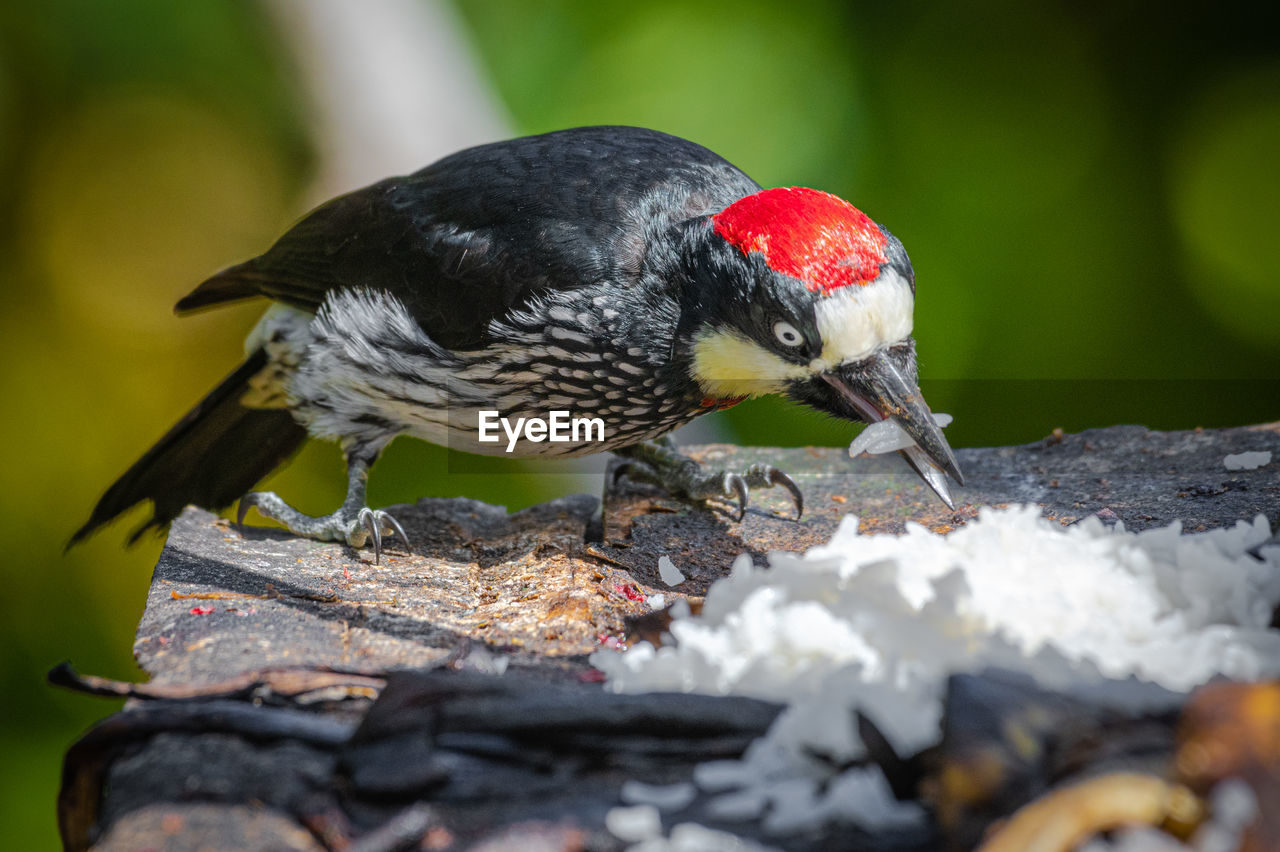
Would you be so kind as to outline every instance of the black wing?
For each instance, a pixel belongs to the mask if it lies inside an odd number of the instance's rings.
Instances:
[[[262,256],[215,275],[176,305],[180,312],[260,294],[310,310],[317,310],[331,288],[364,287],[388,291],[403,302],[435,342],[455,350],[484,345],[488,323],[550,290],[572,289],[609,279],[625,284],[637,282],[651,246],[670,237],[671,225],[717,211],[760,187],[720,156],[692,142],[654,131],[627,127],[593,127],[567,130],[471,148],[445,158],[410,176],[389,179],[327,202],[303,219]]]

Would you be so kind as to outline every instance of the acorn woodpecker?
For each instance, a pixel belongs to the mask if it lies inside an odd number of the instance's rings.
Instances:
[[[578,456],[608,450],[627,458],[626,475],[655,482],[690,500],[736,497],[744,512],[749,488],[783,485],[803,512],[801,493],[788,475],[766,464],[739,473],[708,470],[676,452],[663,436],[697,416],[761,394],[779,393],[837,417],[872,422],[891,417],[916,443],[907,459],[947,502],[944,472],[961,481],[956,460],[918,391],[913,325],[914,275],[902,243],[851,204],[829,193],[798,187],[766,189],[707,148],[667,134],[631,127],[587,127],[490,144],[461,151],[406,177],[391,178],[329,201],[306,216],[262,255],[213,276],[176,304],[179,314],[257,296],[274,300],[246,343],[247,359],[108,489],[72,544],[144,499],[153,501],[153,517],[133,535],[168,523],[189,503],[218,509],[242,497],[239,518],[251,507],[302,535],[360,546],[403,531],[391,516],[364,505],[368,469],[395,435],[407,434],[463,451],[490,454]],[[307,517],[270,492],[245,493],[295,451],[308,435],[339,441],[348,464],[348,493],[341,507],[327,517]],[[588,427],[547,436],[546,427],[518,429],[556,412],[569,412]]]

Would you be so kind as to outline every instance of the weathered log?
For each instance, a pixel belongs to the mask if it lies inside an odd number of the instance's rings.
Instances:
[[[841,449],[692,448],[699,460],[736,469],[764,460],[790,472],[805,491],[808,512],[795,522],[785,495],[758,490],[742,524],[729,504],[692,507],[622,478],[604,499],[575,495],[515,513],[471,500],[429,499],[394,509],[414,547],[385,551],[381,567],[349,547],[297,539],[279,530],[253,528],[240,532],[213,514],[190,508],[175,522],[155,573],[134,651],[151,683],[129,686],[57,670],[51,678],[60,685],[132,699],[125,710],[100,724],[68,752],[59,815],[65,844],[72,849],[143,844],[241,848],[255,837],[285,848],[387,848],[424,841],[432,848],[463,848],[487,838],[499,849],[537,840],[554,848],[619,848],[602,824],[625,779],[682,782],[700,760],[737,755],[768,726],[780,708],[746,699],[672,695],[622,696],[601,691],[585,656],[602,641],[624,641],[629,621],[650,614],[649,595],[698,600],[739,554],[801,549],[827,541],[844,514],[857,513],[865,531],[901,531],[909,520],[943,532],[966,524],[980,505],[1030,502],[1064,525],[1094,514],[1136,529],[1181,521],[1188,530],[1223,526],[1261,513],[1280,520],[1280,480],[1273,468],[1228,472],[1224,455],[1277,447],[1280,423],[1248,428],[1162,433],[1126,426],[1051,437],[1026,446],[962,450],[957,454],[970,484],[956,491],[957,511],[947,510],[896,457],[850,461]],[[919,831],[872,837],[847,826],[819,836],[765,839],[784,848],[930,848],[939,838]],[[1148,721],[1117,722],[1071,704],[1068,714],[1102,720],[1097,729],[1173,749],[1169,721],[1153,736]],[[880,754],[894,786],[906,795],[929,783],[929,758]],[[990,811],[964,811],[954,823],[969,841],[1016,804],[997,789]],[[658,576],[658,558],[671,557],[688,579],[673,590]],[[956,739],[956,716],[945,745],[958,755],[981,738]],[[711,822],[696,800],[673,818]],[[759,826],[735,824],[732,830],[753,837]],[[864,740],[875,742],[872,720],[864,720]]]

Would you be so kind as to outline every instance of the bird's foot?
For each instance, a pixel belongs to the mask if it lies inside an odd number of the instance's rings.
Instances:
[[[372,539],[376,564],[380,564],[383,537],[395,534],[408,546],[408,538],[399,522],[385,511],[345,505],[330,515],[315,517],[303,514],[286,503],[275,492],[251,492],[241,499],[237,512],[237,526],[241,526],[249,508],[256,508],[263,516],[282,523],[294,534],[324,541],[340,541],[358,549]]]
[[[670,446],[650,442],[625,448],[618,453],[630,459],[614,469],[614,482],[621,476],[658,485],[674,495],[692,500],[725,499],[736,498],[739,505],[739,522],[745,517],[750,489],[781,486],[787,490],[795,503],[797,520],[802,516],[804,502],[801,490],[788,474],[768,464],[753,464],[741,473],[721,470],[709,470],[697,462],[674,451]]]

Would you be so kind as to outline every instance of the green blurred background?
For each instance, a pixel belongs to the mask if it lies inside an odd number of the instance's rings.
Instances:
[[[647,2],[458,0],[447,37],[468,51],[512,135],[601,122],[645,125],[689,137],[725,155],[765,185],[807,184],[841,194],[890,227],[910,250],[919,283],[916,326],[926,393],[935,409],[953,412],[955,446],[1034,441],[1057,425],[1072,430],[1124,421],[1165,428],[1243,424],[1280,417],[1280,27],[1270,5],[988,0],[951,6],[917,2]],[[0,827],[10,849],[55,847],[54,801],[61,750],[112,705],[46,689],[42,673],[63,658],[92,673],[136,679],[130,648],[160,541],[122,550],[126,521],[64,556],[62,545],[111,481],[236,362],[259,304],[175,320],[170,305],[213,270],[261,251],[310,205],[326,155],[312,110],[324,81],[290,50],[292,18],[265,4],[222,0],[55,0],[0,6],[0,378],[5,414],[0,424],[0,512],[6,532],[1,619]],[[461,493],[518,508],[583,484],[561,476],[450,475],[440,450],[400,440],[375,469],[369,495],[374,505]],[[845,444],[853,431],[769,400],[721,414],[702,435],[764,444]],[[327,511],[340,502],[344,479],[335,447],[314,445],[271,484],[302,509]]]

